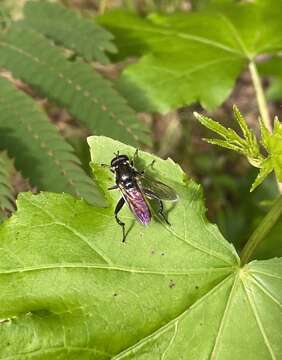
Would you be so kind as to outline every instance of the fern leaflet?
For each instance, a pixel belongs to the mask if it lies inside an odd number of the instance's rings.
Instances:
[[[45,114],[33,100],[25,94],[19,91],[10,83],[6,80],[0,77],[0,149],[7,149],[9,156],[14,157],[16,168],[20,170],[24,176],[30,179],[30,182],[41,190],[60,192],[66,191],[78,197],[82,197],[90,203],[102,206],[105,205],[104,201],[93,181],[84,172],[80,166],[80,161],[73,152],[72,148],[57,131],[56,127],[51,124]]]
[[[80,121],[95,134],[103,134],[120,140],[135,145],[142,141],[144,143],[148,142],[148,138],[144,133],[144,126],[137,119],[136,115],[123,98],[112,88],[111,83],[95,72],[91,66],[85,63],[68,61],[61,50],[53,45],[50,40],[31,29],[15,24],[0,38],[0,65],[13,72],[14,76],[20,78],[34,87],[45,96],[61,105],[66,107],[73,116]]]
[[[46,1],[28,1],[24,9],[24,24],[49,37],[59,44],[61,44],[65,47],[71,49],[88,61],[90,61],[94,59],[105,64],[109,63],[109,58],[105,55],[105,51],[112,52],[116,52],[116,48],[111,41],[113,37],[110,33],[98,25],[92,20],[81,17],[78,13],[70,10],[59,4],[49,2],[45,0]]]
[[[9,212],[13,212],[15,209],[15,192],[12,183],[12,177],[15,173],[15,169],[12,161],[3,150],[0,154],[0,221],[4,219]]]

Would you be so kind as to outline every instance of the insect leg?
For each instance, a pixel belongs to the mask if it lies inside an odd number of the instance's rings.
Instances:
[[[117,186],[116,184],[108,188],[108,190],[114,190],[119,188],[118,185]]]
[[[139,150],[137,147],[136,150],[130,163],[131,163],[132,166],[135,167],[136,159],[138,158],[138,154]]]
[[[144,169],[141,171],[136,171],[136,174],[139,175],[144,175],[147,169],[151,167],[153,167],[154,164],[156,160],[153,160],[150,164],[146,165]],[[137,148],[134,154],[132,159],[131,164],[134,168],[136,168],[135,163],[136,165],[136,160],[138,157],[138,155],[139,149]]]
[[[122,208],[125,203],[125,201],[123,197],[118,201],[118,202],[115,209],[114,214],[115,212],[115,217],[116,221],[122,228],[123,239],[122,242],[125,242],[126,235],[125,234],[125,224],[118,218],[118,214],[119,212]]]
[[[153,199],[158,201],[159,207],[158,213],[162,218],[168,225],[171,225],[168,220],[165,216],[163,212],[164,209],[162,200],[155,194],[150,190],[148,189],[143,189],[144,193],[148,198]]]
[[[154,163],[155,165],[156,160],[152,160],[152,162],[150,164],[146,165],[144,169],[142,170],[144,171],[141,171],[142,176],[144,173],[145,175],[146,170],[151,167],[153,167]]]

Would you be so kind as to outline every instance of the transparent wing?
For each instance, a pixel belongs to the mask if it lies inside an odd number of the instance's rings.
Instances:
[[[162,200],[168,201],[172,201],[174,202],[178,200],[178,196],[174,189],[163,183],[152,178],[146,174],[139,176],[139,180],[141,188],[146,188],[150,190],[158,197]]]

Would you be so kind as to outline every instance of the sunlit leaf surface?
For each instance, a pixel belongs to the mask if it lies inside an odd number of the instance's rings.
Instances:
[[[233,4],[212,7],[198,12],[176,13],[167,16],[154,14],[146,18],[124,12],[108,12],[100,19],[100,23],[107,27],[116,37],[116,43],[120,51],[120,57],[133,56],[140,57],[138,62],[127,67],[123,74],[123,85],[125,92],[134,103],[140,104],[140,99],[133,90],[142,89],[141,94],[146,94],[148,107],[162,112],[198,101],[207,109],[214,109],[224,101],[230,93],[238,76],[251,59],[255,59],[258,54],[271,53],[282,50],[282,30],[281,25],[282,1],[257,1],[257,3]],[[147,103],[142,98],[142,106]]]

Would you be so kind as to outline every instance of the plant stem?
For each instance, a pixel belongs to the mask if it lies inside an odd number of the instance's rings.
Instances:
[[[246,264],[250,259],[258,246],[269,232],[274,225],[282,214],[282,194],[276,200],[273,205],[271,209],[267,214],[253,233],[245,245],[242,251],[241,255],[241,259],[242,265]]]
[[[262,85],[257,69],[256,65],[254,61],[250,61],[249,66],[249,68],[251,75],[255,91],[258,104],[259,110],[261,117],[261,118],[267,129],[271,132],[272,132],[272,126],[269,114],[266,100]]]
[[[98,13],[99,11],[99,15],[103,15],[107,7],[107,0],[100,0],[99,8]]]

